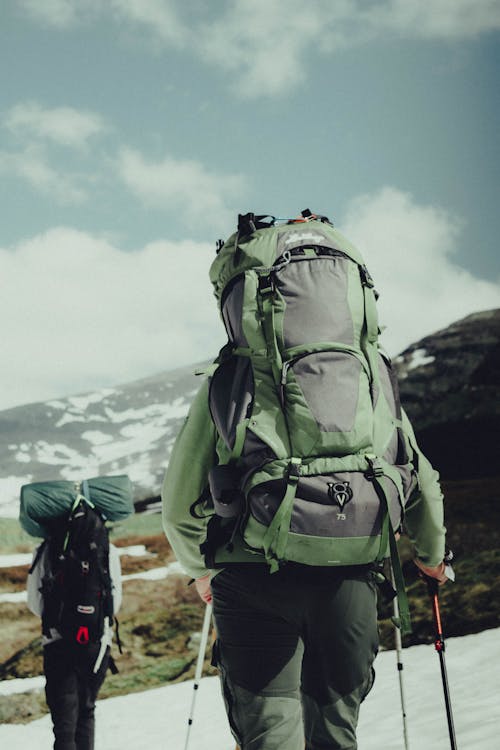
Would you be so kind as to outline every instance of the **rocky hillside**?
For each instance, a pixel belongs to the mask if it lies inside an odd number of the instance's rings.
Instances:
[[[473,314],[421,340],[404,351],[396,361],[400,379],[401,400],[416,428],[420,445],[445,478],[453,479],[485,477],[499,475],[498,454],[500,446],[500,309]]]

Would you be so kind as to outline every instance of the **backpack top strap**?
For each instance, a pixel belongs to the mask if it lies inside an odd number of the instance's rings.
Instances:
[[[256,215],[250,212],[246,214],[238,214],[238,235],[241,237],[253,233],[259,229],[268,228],[274,226],[276,219],[273,215]]]
[[[91,499],[90,494],[89,484],[88,480],[83,480],[81,483],[81,490],[83,497],[89,506],[95,509],[95,506]],[[81,495],[80,498],[81,500]]]

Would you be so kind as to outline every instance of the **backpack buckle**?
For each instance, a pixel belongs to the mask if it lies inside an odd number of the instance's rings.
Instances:
[[[265,275],[260,275],[258,281],[258,287],[260,295],[271,294],[275,292],[275,286],[274,279],[272,274]]]
[[[293,483],[298,482],[301,475],[301,464],[300,460],[296,459],[292,459],[288,465],[287,470],[287,480],[289,483]]]
[[[365,473],[366,479],[372,480],[379,477],[384,475],[384,470],[382,465],[380,461],[377,457],[373,456],[366,455],[366,459],[369,465],[369,469]]]

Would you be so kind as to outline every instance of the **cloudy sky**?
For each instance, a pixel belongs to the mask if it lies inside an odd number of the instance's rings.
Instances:
[[[0,171],[2,190],[0,242],[0,314],[3,325],[0,408],[113,385],[208,358],[225,342],[207,278],[216,239],[232,233],[238,211],[293,216],[306,206],[327,215],[362,251],[379,290],[385,345],[391,354],[470,312],[500,306],[500,266],[496,239],[500,167],[499,149],[500,3],[492,0],[212,0],[5,0],[0,10]]]

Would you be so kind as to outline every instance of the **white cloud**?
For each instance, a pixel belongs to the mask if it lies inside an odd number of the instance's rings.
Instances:
[[[226,340],[208,278],[208,270],[214,256],[212,247],[204,243],[156,241],[134,252],[124,252],[106,239],[62,226],[0,251],[0,318],[4,321],[3,364],[0,374],[0,408],[118,384],[210,358]],[[381,294],[379,309],[381,322],[388,327],[381,340],[393,356],[413,342],[474,311],[500,306],[500,287],[492,281],[481,280],[458,266],[453,255],[460,228],[452,216],[434,207],[416,204],[411,196],[393,188],[385,188],[374,194],[361,197],[351,203],[341,230],[361,249]]]
[[[452,40],[462,38],[471,38],[483,33],[500,30],[500,6],[497,0],[386,0],[385,2],[373,3],[360,11],[360,20],[370,23],[376,35],[391,32],[395,32],[407,38],[418,38]]]
[[[164,42],[176,46],[181,46],[188,36],[188,28],[180,21],[179,10],[182,5],[173,0],[111,0],[110,5],[118,20],[123,20],[140,25]]]
[[[4,119],[5,126],[13,133],[24,138],[34,138],[47,140],[60,145],[79,148],[86,144],[90,138],[103,132],[108,128],[104,119],[99,113],[80,110],[65,106],[50,108],[44,107],[35,101],[19,102],[8,111]]]
[[[120,153],[118,160],[118,174],[128,189],[142,200],[148,206],[183,215],[188,222],[201,223],[205,226],[231,225],[234,220],[233,212],[229,211],[228,204],[244,192],[246,183],[245,179],[238,175],[225,175],[209,172],[200,162],[192,160],[180,160],[168,156],[161,162],[147,161],[140,152],[126,147]]]
[[[58,29],[65,29],[73,26],[78,23],[81,19],[85,19],[95,14],[101,5],[101,0],[18,0],[20,7],[30,16],[35,20]]]
[[[44,149],[36,146],[28,146],[23,151],[17,152],[0,151],[0,174],[10,174],[25,181],[34,189],[48,196],[55,201],[63,205],[79,204],[85,201],[87,197],[86,191],[81,187],[79,178],[52,167],[49,163]]]
[[[341,229],[360,249],[381,295],[378,304],[380,323],[387,326],[381,341],[392,356],[424,336],[434,332],[471,313],[500,306],[500,286],[498,282],[480,279],[458,265],[454,257],[461,224],[457,218],[436,207],[417,204],[411,195],[387,186],[376,193],[359,197],[351,203]]]
[[[152,39],[164,46],[182,48],[229,73],[234,79],[234,89],[242,97],[274,96],[287,93],[307,79],[307,59],[313,52],[330,56],[338,50],[357,46],[371,40],[382,40],[394,38],[453,41],[474,38],[481,34],[500,30],[500,3],[496,0],[326,0],[308,0],[307,5],[300,0],[235,0],[229,3],[195,4],[194,8],[182,0],[109,0],[108,4],[94,0],[23,0],[23,7],[34,17],[61,28],[83,21],[111,14],[118,25],[146,31]]]
[[[272,95],[301,84],[305,77],[303,57],[309,46],[321,37],[324,19],[313,1],[307,4],[307,11],[300,0],[290,0],[284,13],[283,4],[269,0],[239,0],[229,6],[227,12],[213,21],[206,29],[206,33],[200,36],[200,50],[206,60],[230,71],[238,74],[237,92],[244,97],[259,95]]]
[[[196,363],[215,355],[226,339],[208,277],[208,268],[215,254],[212,246],[188,241],[176,243],[158,241],[134,252],[123,252],[105,239],[68,228],[55,228],[7,249],[0,250],[0,318],[4,321],[2,341],[1,396],[0,408],[126,382],[179,366]]]
[[[101,22],[103,17],[110,15],[120,27],[125,22],[136,27],[142,27],[154,37],[165,43],[179,46],[185,38],[188,31],[179,18],[179,11],[183,4],[172,0],[105,0],[36,0],[18,0],[20,6],[29,17],[36,21],[60,30],[66,29],[94,21]]]
[[[495,0],[382,0],[378,2],[369,2],[346,0],[309,0],[306,6],[299,0],[288,0],[285,13],[283,3],[278,0],[236,0],[206,28],[206,33],[201,36],[201,50],[207,60],[238,75],[237,90],[242,97],[249,97],[285,93],[302,83],[307,77],[307,56],[316,51],[331,54],[340,49],[356,46],[370,40],[384,39],[396,36],[408,39],[451,40],[472,38],[481,33],[500,30],[500,4]]]

